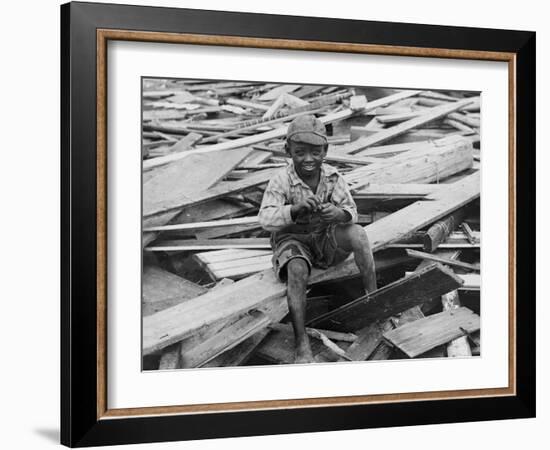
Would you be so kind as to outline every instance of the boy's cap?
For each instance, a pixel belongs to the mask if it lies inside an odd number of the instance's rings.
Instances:
[[[288,127],[286,139],[295,142],[301,142],[316,145],[323,145],[327,143],[326,130],[325,125],[313,115],[303,115],[295,118]]]

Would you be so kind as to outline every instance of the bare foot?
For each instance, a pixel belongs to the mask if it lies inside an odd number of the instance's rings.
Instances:
[[[312,363],[316,362],[308,342],[297,347],[295,353],[295,363],[297,364]]]

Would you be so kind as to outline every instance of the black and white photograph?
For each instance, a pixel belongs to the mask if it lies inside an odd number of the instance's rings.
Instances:
[[[480,296],[480,227],[481,92],[370,86],[348,86],[213,79],[186,79],[142,77],[142,371],[319,363],[366,363],[383,360],[396,360],[396,370],[402,370],[402,362],[422,358],[471,358],[481,356],[481,321],[483,300]]]

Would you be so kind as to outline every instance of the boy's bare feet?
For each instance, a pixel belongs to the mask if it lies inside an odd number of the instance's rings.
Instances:
[[[309,342],[306,342],[301,344],[296,347],[295,356],[295,363],[297,364],[312,363],[316,362],[310,347]]]

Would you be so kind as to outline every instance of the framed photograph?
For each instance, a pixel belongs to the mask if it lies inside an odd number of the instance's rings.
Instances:
[[[62,110],[62,317],[61,442],[73,447],[535,417],[535,310],[534,298],[535,32],[85,3],[71,3],[61,6]]]

